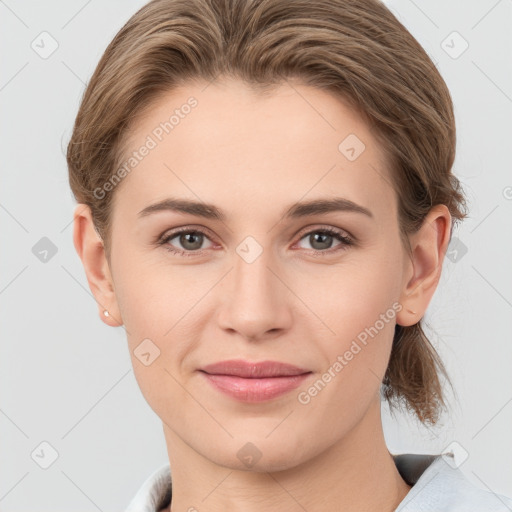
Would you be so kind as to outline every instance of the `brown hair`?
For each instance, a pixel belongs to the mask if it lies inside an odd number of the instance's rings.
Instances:
[[[376,0],[153,0],[140,9],[120,30],[106,49],[84,93],[67,150],[70,185],[76,200],[90,206],[96,230],[103,240],[107,257],[110,261],[110,220],[113,191],[100,198],[94,193],[107,182],[122,159],[127,135],[137,116],[158,99],[159,95],[191,80],[211,81],[222,75],[240,79],[258,91],[270,91],[285,80],[295,78],[306,84],[334,93],[358,112],[375,134],[387,159],[398,201],[399,221],[404,247],[408,247],[408,235],[417,230],[433,205],[446,204],[452,216],[452,225],[466,216],[464,196],[459,181],[451,172],[455,156],[456,133],[452,101],[446,85],[427,53],[384,4]],[[381,391],[391,406],[404,405],[424,423],[436,424],[442,407],[446,407],[440,376],[448,377],[443,364],[419,323],[406,327],[396,325],[392,351]]]

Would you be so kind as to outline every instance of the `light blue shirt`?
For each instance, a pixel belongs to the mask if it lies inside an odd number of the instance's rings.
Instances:
[[[393,455],[396,467],[403,478],[412,488],[394,512],[512,512],[512,499],[507,497],[476,486],[469,480],[454,462],[454,457],[450,451],[439,455],[411,454]],[[125,512],[157,512],[169,506],[171,498],[171,474],[169,464],[165,464],[155,471],[142,485],[130,503]]]

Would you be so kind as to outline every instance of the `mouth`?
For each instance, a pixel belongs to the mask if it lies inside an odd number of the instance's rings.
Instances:
[[[252,362],[240,360],[231,360],[207,365],[199,370],[216,390],[240,401],[247,402],[261,402],[280,396],[296,388],[307,378],[312,374],[311,370],[288,364],[274,361]]]
[[[207,365],[200,370],[211,375],[223,375],[247,378],[261,378],[284,377],[300,375],[311,372],[309,370],[290,364],[273,361],[251,362],[243,360],[229,360]]]

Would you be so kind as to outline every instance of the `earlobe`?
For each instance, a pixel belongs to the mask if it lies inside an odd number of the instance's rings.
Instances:
[[[451,215],[446,205],[436,205],[430,211],[426,217],[420,229],[410,237],[412,257],[408,265],[408,274],[404,276],[405,282],[400,299],[403,309],[397,314],[397,323],[402,326],[408,326],[416,324],[424,315],[437,287],[441,274],[442,266],[449,241],[451,232]]]
[[[123,324],[120,314],[114,289],[114,285],[106,257],[103,243],[94,226],[90,207],[84,204],[77,204],[74,213],[74,223],[73,240],[76,251],[82,262],[90,289],[97,303],[100,317],[102,321],[111,326],[119,326]],[[108,315],[103,314],[106,309]]]

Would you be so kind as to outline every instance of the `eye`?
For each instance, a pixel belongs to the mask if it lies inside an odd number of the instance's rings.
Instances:
[[[158,243],[163,246],[167,250],[171,252],[181,254],[179,255],[192,256],[201,252],[206,247],[202,247],[204,241],[209,239],[203,231],[196,229],[185,228],[185,229],[178,230],[162,238]],[[181,247],[176,247],[170,242],[176,239],[176,243],[181,244]],[[211,245],[207,247],[206,248],[211,247]]]
[[[303,236],[302,236],[300,240],[306,240],[310,245],[312,250],[316,252],[332,252],[340,250],[345,250],[348,246],[353,245],[353,240],[339,231],[333,228],[321,228],[307,233]],[[334,240],[341,242],[332,250]]]
[[[180,256],[193,256],[202,255],[204,250],[213,246],[213,244],[205,232],[200,229],[192,229],[188,226],[163,235],[158,241],[158,245],[162,246],[168,251],[176,254]],[[304,234],[300,239],[298,243],[305,239],[310,245],[310,250],[317,254],[336,252],[340,250],[345,250],[355,242],[352,239],[336,229],[330,227],[326,227],[310,231]],[[209,246],[203,247],[205,240],[210,242]],[[333,247],[333,243],[336,239],[339,243]],[[179,245],[177,248],[175,244]]]

